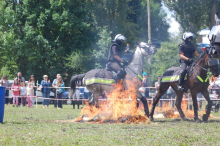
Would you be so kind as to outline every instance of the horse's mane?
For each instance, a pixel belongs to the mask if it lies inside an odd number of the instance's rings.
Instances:
[[[207,53],[205,50],[204,52],[200,54],[198,58],[196,59],[194,63],[198,63]]]

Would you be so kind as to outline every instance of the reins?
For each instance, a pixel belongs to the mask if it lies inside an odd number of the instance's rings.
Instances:
[[[208,73],[208,69],[206,69],[210,67],[205,68],[197,64],[197,61],[199,60],[196,60],[192,67],[193,67],[193,69],[193,71],[194,69],[196,73],[196,77],[202,82],[205,82],[203,81],[207,82],[210,76]],[[196,68],[194,68],[195,66],[197,66],[207,72],[207,76],[205,80],[202,79],[198,74],[198,72]],[[196,58],[199,59],[201,58]],[[209,57],[209,56],[208,55],[208,57]],[[207,65],[206,64],[206,66],[207,66]]]

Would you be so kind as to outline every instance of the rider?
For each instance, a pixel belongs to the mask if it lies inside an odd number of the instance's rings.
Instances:
[[[112,44],[109,50],[108,58],[108,62],[107,64],[108,68],[112,69],[117,75],[116,79],[117,81],[124,78],[124,77],[126,73],[122,68],[121,64],[119,63],[123,63],[123,65],[128,65],[128,61],[123,60],[121,59],[122,51],[120,47],[121,45],[126,39],[123,35],[119,34],[117,34],[114,39]]]
[[[185,41],[180,44],[179,45],[179,51],[181,67],[182,70],[181,70],[179,79],[178,88],[180,91],[183,91],[184,89],[183,85],[185,76],[187,71],[186,68],[194,62],[193,57],[194,57],[193,54],[197,57],[199,56],[198,52],[196,51],[194,46],[191,41],[192,41],[192,40],[195,36],[194,34],[190,32],[187,32],[183,34],[183,40]]]

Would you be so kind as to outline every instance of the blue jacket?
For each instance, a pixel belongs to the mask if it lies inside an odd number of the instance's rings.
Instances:
[[[44,80],[42,80],[41,83],[43,89],[42,90],[43,93],[50,93],[50,88],[46,88],[49,87],[51,87],[51,83],[49,83]]]
[[[59,93],[64,93],[65,91],[65,89],[63,88],[58,88]],[[65,83],[61,84],[62,85],[58,87],[64,87],[65,85],[63,84]]]

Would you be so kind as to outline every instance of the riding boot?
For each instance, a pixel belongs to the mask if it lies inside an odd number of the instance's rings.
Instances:
[[[181,72],[179,79],[178,86],[178,90],[180,91],[184,91],[184,87],[183,86],[184,80],[186,73],[185,69],[184,71]]]

